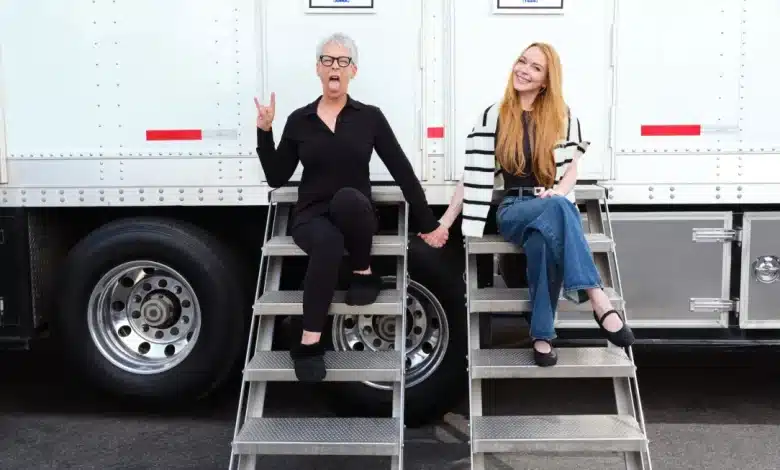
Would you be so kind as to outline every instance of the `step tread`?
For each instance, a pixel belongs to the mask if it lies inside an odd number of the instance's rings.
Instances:
[[[397,235],[374,235],[371,251],[371,255],[400,256],[405,254],[405,237]],[[306,256],[306,253],[299,247],[295,243],[292,236],[274,236],[263,245],[263,253],[267,256]]]
[[[338,418],[332,417],[320,418],[275,417],[271,418],[248,418],[233,441],[234,451],[239,454],[313,455],[397,455],[399,450],[400,421],[395,418]]]
[[[400,381],[402,362],[400,353],[395,351],[326,351],[324,358],[326,373],[324,381]],[[258,351],[244,369],[244,379],[250,381],[297,381],[294,370],[293,362],[288,351]]]
[[[468,247],[470,254],[496,254],[523,253],[523,248],[507,241],[501,235],[491,234],[479,238],[475,237],[468,237]],[[585,238],[592,252],[609,252],[613,250],[613,240],[605,234],[601,233],[585,233]]]
[[[595,200],[604,199],[606,195],[606,191],[604,187],[599,186],[595,185],[575,185],[574,188],[575,198],[577,202],[583,202],[591,200]]]
[[[470,290],[470,312],[527,312],[531,310],[530,294],[528,288],[483,288]],[[558,312],[593,312],[589,301],[578,305],[563,296],[559,297]],[[603,289],[616,309],[622,310],[624,306],[623,300],[614,288],[608,287]]]
[[[371,189],[371,198],[374,203],[396,203],[405,202],[405,199],[399,186],[373,186]],[[270,203],[294,203],[298,201],[299,186],[286,186],[270,191],[268,195]]]
[[[475,452],[523,452],[527,451],[574,452],[598,452],[641,451],[646,443],[646,438],[634,418],[622,415],[545,415],[543,416],[478,416],[473,418]]]
[[[532,349],[483,349],[472,351],[472,378],[479,379],[518,378],[582,378],[633,377],[635,373],[635,366],[623,350],[615,347],[594,347],[572,348],[557,348],[558,362],[555,367],[540,367],[535,364]]]
[[[401,315],[401,291],[394,289],[381,290],[374,304],[363,306],[350,306],[344,302],[346,291],[335,291],[329,311],[330,315]],[[263,294],[255,303],[253,309],[255,315],[302,315],[303,309],[303,291],[270,291]]]

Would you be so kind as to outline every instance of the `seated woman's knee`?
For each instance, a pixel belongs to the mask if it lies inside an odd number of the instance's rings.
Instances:
[[[312,244],[312,252],[321,255],[331,255],[335,257],[341,257],[345,249],[345,242],[344,237],[340,231],[335,228],[331,230],[322,230],[313,235]]]
[[[334,195],[331,201],[331,206],[339,210],[349,210],[347,211],[360,210],[370,208],[370,202],[363,193],[354,188],[349,187],[345,187],[338,190]]]

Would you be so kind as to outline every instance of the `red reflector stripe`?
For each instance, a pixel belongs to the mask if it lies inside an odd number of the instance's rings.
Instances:
[[[701,125],[641,125],[641,136],[697,136],[701,135]]]
[[[444,136],[444,127],[428,127],[427,130],[427,137],[430,138],[443,138]]]
[[[202,131],[194,129],[183,129],[179,130],[146,130],[146,140],[151,141],[160,141],[183,140],[202,140]]]

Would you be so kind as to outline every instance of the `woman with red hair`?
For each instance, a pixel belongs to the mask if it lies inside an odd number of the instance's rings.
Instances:
[[[563,98],[560,58],[553,47],[544,43],[534,43],[525,49],[513,65],[502,100],[481,112],[467,140],[467,161],[462,179],[441,222],[444,228],[450,227],[462,209],[463,215],[462,228],[464,236],[481,237],[495,190],[504,192],[496,213],[498,230],[503,238],[523,248],[527,256],[529,291],[532,306],[530,332],[533,344],[535,362],[540,366],[551,366],[557,363],[557,355],[551,344],[555,337],[554,320],[560,292],[578,304],[591,300],[595,320],[609,341],[621,347],[628,347],[635,341],[632,333],[605,293],[583,231],[573,191],[577,178],[577,162],[590,145],[582,139],[579,120],[570,111]]]

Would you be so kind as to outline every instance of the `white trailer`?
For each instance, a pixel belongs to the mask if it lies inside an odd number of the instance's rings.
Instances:
[[[78,369],[114,393],[164,400],[203,396],[222,382],[242,356],[269,203],[269,190],[256,154],[254,97],[277,96],[277,129],[292,110],[313,100],[321,89],[314,72],[316,41],[337,30],[351,35],[359,46],[358,73],[349,93],[384,110],[435,208],[443,213],[463,167],[465,136],[478,112],[501,96],[511,65],[526,45],[536,40],[552,43],[563,57],[565,98],[578,116],[591,146],[580,167],[581,181],[607,187],[629,316],[641,343],[736,344],[775,343],[780,325],[780,134],[774,128],[780,97],[775,81],[780,4],[773,0],[251,0],[9,0],[0,11],[0,204],[4,275],[0,300],[0,336],[8,345],[24,345],[49,330]],[[456,227],[445,250],[436,251],[410,236],[408,366],[406,377],[407,425],[426,423],[448,411],[466,388],[466,333],[462,242]],[[329,334],[335,349],[389,348],[393,340],[381,318],[360,318],[358,322],[336,319]],[[379,410],[391,400],[388,385],[337,383],[335,404],[351,411]],[[563,311],[558,321],[562,336],[580,340],[595,335],[593,320]],[[497,264],[507,286],[520,283],[522,260],[503,255]],[[286,264],[281,283],[299,287],[305,262]],[[393,183],[378,158],[371,173],[378,185]],[[482,284],[494,282],[492,257],[479,269]],[[394,264],[376,266],[393,282]]]

